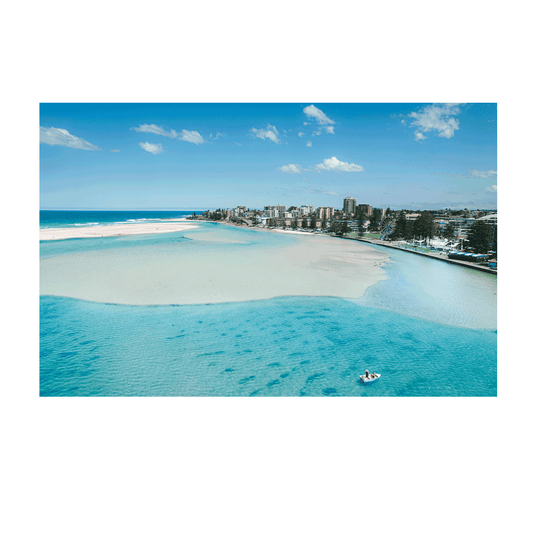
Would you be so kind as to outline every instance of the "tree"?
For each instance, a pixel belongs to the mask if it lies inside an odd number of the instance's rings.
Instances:
[[[405,231],[404,236],[405,240],[410,240],[413,238],[414,234],[414,224],[416,224],[412,221],[407,221],[405,227]]]
[[[344,235],[350,231],[347,221],[337,220],[335,220],[332,225],[332,229],[336,235]]]
[[[445,228],[443,233],[443,237],[448,240],[453,240],[455,237],[455,232],[454,225],[452,222],[448,222]]]
[[[434,219],[429,211],[424,211],[416,220],[413,227],[413,232],[415,237],[428,238],[432,238],[435,233]]]
[[[380,222],[381,220],[380,212],[376,210],[374,210],[370,218],[370,225],[369,227],[370,231],[378,231]]]
[[[490,248],[490,230],[487,224],[484,221],[478,220],[473,224],[471,225],[467,232],[467,241],[466,246],[467,250],[477,253],[486,254]]]
[[[358,217],[358,236],[361,237],[364,235],[364,224],[366,220],[366,216],[360,209]]]
[[[350,228],[347,221],[345,219],[342,223],[341,228],[341,234],[344,235],[345,235],[350,232]]]
[[[405,236],[407,227],[407,222],[406,218],[405,211],[402,210],[396,223],[395,228],[391,236],[391,240],[397,240],[402,238]]]

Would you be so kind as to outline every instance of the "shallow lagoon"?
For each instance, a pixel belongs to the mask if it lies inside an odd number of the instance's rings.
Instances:
[[[42,396],[89,396],[93,395],[176,396],[495,396],[497,392],[496,277],[403,252],[386,249],[392,260],[381,267],[389,278],[370,287],[362,298],[354,300],[326,297],[285,297],[249,302],[175,306],[138,306],[105,304],[55,296],[41,296],[41,329],[40,386]],[[178,241],[191,246],[180,234],[155,236],[42,243],[42,258],[62,254],[83,254],[85,250],[132,249],[174,245]],[[203,246],[209,258],[213,242],[230,254],[233,247],[246,243],[256,246],[275,246],[280,238],[290,241],[291,235],[276,236],[237,228],[219,230],[216,225],[208,225],[193,245]],[[382,374],[382,378],[373,384],[360,385],[357,377],[367,368]]]

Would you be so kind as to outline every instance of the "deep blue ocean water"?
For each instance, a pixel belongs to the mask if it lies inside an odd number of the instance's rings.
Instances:
[[[399,251],[390,250],[391,262],[384,266],[389,278],[369,288],[359,300],[317,297],[285,297],[259,301],[203,305],[167,306],[135,306],[106,304],[53,296],[40,296],[40,395],[45,396],[497,396],[497,347],[495,291],[497,277]],[[188,243],[179,233],[103,239],[83,239],[42,243],[43,257],[93,250],[97,247],[162,245],[170,239],[175,246]],[[375,383],[362,385],[357,380],[365,369],[383,374]],[[82,219],[71,213],[70,224]],[[128,213],[130,219],[146,218]],[[236,234],[249,230],[234,228]]]
[[[117,223],[130,223],[149,222],[172,218],[179,218],[190,215],[194,211],[107,211],[93,210],[87,211],[77,210],[73,211],[63,210],[40,210],[40,229],[48,228],[99,225],[105,225]],[[198,210],[197,214],[201,214]]]

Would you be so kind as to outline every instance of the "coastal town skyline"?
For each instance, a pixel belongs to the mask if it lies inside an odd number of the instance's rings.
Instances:
[[[287,104],[40,104],[41,209],[202,209],[243,205],[259,208],[269,204],[326,205],[341,209],[344,196],[352,196],[376,207],[417,210],[450,208],[495,209],[497,185],[496,134],[497,127],[496,104],[384,104],[293,103]]]

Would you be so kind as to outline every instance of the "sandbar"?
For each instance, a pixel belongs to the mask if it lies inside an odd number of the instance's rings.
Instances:
[[[390,258],[386,251],[377,250],[359,242],[322,236],[313,240],[301,235],[271,235],[264,239],[258,236],[266,234],[241,230],[238,235],[243,237],[255,235],[253,242],[232,244],[218,242],[210,243],[200,241],[201,232],[185,232],[188,245],[152,245],[76,253],[44,258],[40,260],[40,295],[63,296],[98,302],[135,305],[202,304],[258,300],[284,296],[328,296],[350,298],[360,298],[371,285],[387,278],[383,265]]]
[[[80,238],[88,238],[109,237],[150,234],[174,232],[193,229],[199,226],[187,223],[160,222],[161,223],[128,224],[119,224],[101,225],[80,227],[58,228],[49,228],[40,230],[40,241],[69,239]]]

